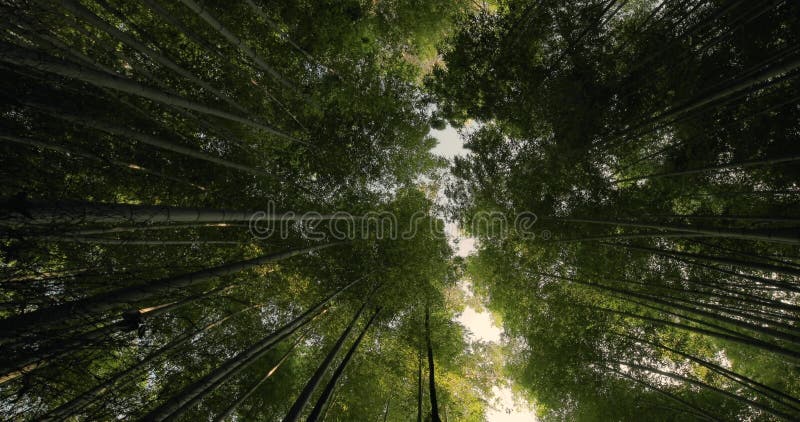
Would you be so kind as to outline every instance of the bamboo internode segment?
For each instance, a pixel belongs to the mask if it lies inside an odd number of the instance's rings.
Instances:
[[[133,224],[186,223],[237,223],[253,221],[266,222],[285,222],[335,220],[353,221],[360,218],[341,213],[326,215],[315,213],[300,214],[289,212],[280,214],[261,211],[246,211],[222,209],[197,208],[150,205],[97,203],[76,201],[35,201],[6,199],[0,202],[0,223],[13,227],[29,224],[40,225],[50,224],[59,225],[127,223]]]

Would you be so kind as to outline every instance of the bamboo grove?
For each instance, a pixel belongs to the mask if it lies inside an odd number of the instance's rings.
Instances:
[[[798,191],[800,15],[797,1],[595,1],[578,10],[559,1],[509,2],[464,17],[443,54],[447,68],[436,69],[426,83],[438,96],[442,116],[463,129],[470,155],[456,160],[449,188],[453,214],[480,240],[481,250],[469,260],[467,273],[502,319],[510,341],[509,372],[530,394],[547,420],[673,420],[796,420],[800,415],[800,369]],[[489,211],[509,215],[528,210],[537,213],[535,236],[474,221]]]
[[[493,406],[492,390],[510,378],[514,392],[533,403],[539,420],[582,421],[638,420],[787,421],[800,419],[800,138],[800,3],[788,0],[517,0],[479,1],[239,0],[0,0],[0,266],[0,417],[4,420],[179,420],[482,421]],[[488,308],[504,330],[502,345],[472,339],[455,318],[470,303]],[[434,154],[431,128],[457,127],[468,152],[450,162]],[[464,234],[477,239],[477,251],[466,258],[456,256],[444,233],[446,220],[458,222]],[[369,215],[392,215],[398,237],[364,223],[343,239],[331,234]],[[522,213],[537,216],[529,228],[506,224]]]
[[[415,415],[440,421],[439,408],[453,420],[480,420],[483,414],[481,389],[489,388],[484,375],[467,371],[478,355],[467,348],[462,328],[452,321],[461,303],[455,285],[459,276],[432,201],[418,187],[418,178],[441,171],[446,162],[430,154],[430,99],[420,88],[421,69],[403,57],[427,58],[453,15],[434,13],[441,4],[431,4],[429,26],[416,18],[426,10],[390,3],[376,10],[362,9],[359,3],[212,2],[147,0],[143,1],[2,1],[0,60],[2,103],[2,276],[0,410],[2,420],[324,420],[407,420]],[[372,211],[392,212],[402,223],[421,210],[433,229],[412,238],[392,240],[368,229],[344,240],[311,236],[343,220],[336,210],[359,216]],[[274,224],[274,236],[256,237],[250,230],[257,215],[260,222]],[[418,356],[428,359],[424,372],[419,370]],[[313,210],[310,221],[299,216]]]

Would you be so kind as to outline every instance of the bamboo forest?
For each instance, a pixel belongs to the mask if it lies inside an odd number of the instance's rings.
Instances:
[[[0,421],[488,421],[800,421],[800,1],[785,0],[0,0]]]

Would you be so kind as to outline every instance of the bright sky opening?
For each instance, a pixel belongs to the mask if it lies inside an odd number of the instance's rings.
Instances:
[[[527,422],[537,420],[531,405],[515,398],[513,391],[507,385],[497,385],[492,388],[494,397],[487,398],[491,404],[487,409],[486,418],[487,422]],[[489,312],[468,307],[455,319],[469,331],[469,341],[478,341],[498,343],[502,341],[503,329],[495,325]],[[431,135],[439,141],[432,153],[451,160],[455,157],[468,154],[468,150],[463,147],[463,143],[459,134],[454,128],[448,125],[443,131],[432,130]],[[457,256],[465,257],[476,251],[476,239],[462,236],[455,223],[448,223],[447,231],[449,238]],[[474,294],[469,283],[461,282],[460,286],[469,297]]]

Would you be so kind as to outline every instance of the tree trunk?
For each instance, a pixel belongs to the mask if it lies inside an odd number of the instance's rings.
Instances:
[[[51,341],[45,341],[34,350],[24,350],[21,357],[11,353],[7,354],[0,365],[0,379],[5,380],[0,383],[13,379],[20,375],[25,374],[78,351],[102,342],[116,333],[135,330],[146,320],[159,316],[197,300],[202,299],[226,289],[228,287],[219,287],[200,294],[193,295],[177,301],[147,308],[131,310],[123,313],[121,318],[112,323],[83,333],[79,333],[70,338],[56,338]]]
[[[668,296],[662,298],[626,289],[620,289],[602,284],[582,281],[573,278],[544,273],[534,273],[537,274],[559,279],[582,285],[616,293],[624,297],[632,297],[662,305],[670,309],[676,309],[699,316],[705,317],[717,322],[727,324],[741,328],[760,334],[776,338],[796,344],[800,345],[800,337],[772,328],[723,315],[718,312],[711,312],[700,308],[695,302],[693,306],[684,305],[676,302],[675,298]],[[750,316],[751,320],[756,317]]]
[[[699,262],[700,258],[692,257],[699,261],[695,261],[678,257],[672,257],[677,261],[681,262],[687,265],[695,266],[708,269],[717,272],[739,278],[752,281],[775,289],[796,292],[800,292],[800,287],[792,283],[779,280],[771,279],[748,274],[742,274],[736,271],[728,270],[712,265],[702,263],[704,262]],[[757,289],[759,288],[764,289],[764,287],[756,286],[750,287]],[[727,265],[736,266],[733,264],[729,264]]]
[[[322,67],[329,72],[331,71],[314,58],[311,54],[307,52],[290,38],[288,34],[284,33],[278,25],[270,19],[260,6],[256,5],[253,0],[246,0],[251,9],[269,25],[272,29],[280,34],[282,39],[289,43],[292,47],[303,55],[309,62]]]
[[[761,82],[769,81],[772,77],[763,75],[756,82],[749,79],[740,79],[738,86],[735,81],[727,84],[728,89],[718,89],[698,99],[691,99],[684,102],[682,108],[672,107],[662,112],[662,116],[656,115],[635,129],[639,129],[650,124],[657,124],[662,123],[668,120],[666,116],[671,118],[677,115],[686,113],[697,108],[748,88]],[[724,15],[729,10],[742,2],[742,0],[737,0],[722,7],[711,17],[704,20],[700,23],[685,31],[684,34],[692,34]],[[653,59],[661,55],[661,52],[652,54],[641,60],[631,73],[634,73],[642,69]],[[697,3],[692,10],[702,4],[702,1]],[[629,87],[626,91],[631,92],[636,91]],[[626,99],[630,93],[624,96]],[[636,131],[634,129],[625,132]],[[683,54],[681,58],[686,57]],[[779,74],[783,72],[776,71]]]
[[[678,288],[665,285],[655,285],[642,282],[638,282],[623,280],[608,280],[639,286],[645,290],[653,288],[673,292],[690,297],[699,296],[705,298],[706,301],[695,302],[684,298],[673,296],[665,296],[665,298],[679,300],[687,303],[698,304],[723,309],[729,307],[738,311],[747,312],[754,312],[761,315],[789,319],[795,318],[789,314],[800,310],[795,306],[785,304],[776,299],[765,299],[743,293],[725,289],[721,289],[715,285],[711,290],[718,290],[731,292],[733,294],[723,294],[713,291]],[[790,312],[786,313],[771,312],[763,309],[764,307],[784,310]],[[684,281],[695,284],[702,284],[683,279],[678,279],[682,282]],[[601,277],[603,276],[595,273],[595,276]],[[658,292],[649,292],[655,294]]]
[[[796,245],[800,244],[800,237],[795,233],[791,235],[786,235],[780,230],[754,231],[741,230],[725,228],[706,228],[686,226],[651,223],[594,219],[562,217],[543,217],[542,220],[551,220],[563,222],[569,222],[584,223],[644,228],[692,233],[705,234],[711,237],[729,238],[767,242],[784,243]]]
[[[15,227],[28,224],[39,225],[47,225],[110,224],[115,223],[143,224],[146,229],[150,224],[167,223],[235,223],[256,221],[266,223],[332,220],[353,221],[360,217],[340,215],[297,215],[292,212],[281,214],[275,213],[268,206],[267,211],[248,211],[164,206],[160,205],[117,204],[77,201],[34,201],[7,199],[0,201],[0,222]]]
[[[752,252],[747,252],[743,250],[702,241],[700,240],[693,240],[692,243],[708,247],[725,252],[728,252],[741,257],[749,258],[753,260],[760,260],[767,261],[784,266],[787,266],[800,268],[800,264],[793,261],[800,258],[795,256],[779,254],[778,251],[770,252],[776,254],[773,256],[767,256]],[[800,224],[800,220],[787,218],[775,218],[774,222],[782,223],[791,220]],[[709,216],[697,216],[696,219],[714,218]],[[761,218],[758,218],[758,221],[765,221]],[[756,217],[749,217],[756,221]]]
[[[181,334],[165,345],[130,367],[122,371],[115,374],[101,383],[97,386],[76,397],[45,415],[43,421],[55,421],[64,420],[74,415],[95,401],[101,396],[116,386],[116,384],[128,376],[144,370],[148,364],[161,356],[173,351],[199,334],[206,332],[218,326],[237,315],[256,308],[260,305],[255,305],[234,312],[214,322],[208,324],[196,330]]]
[[[640,370],[654,373],[668,377],[678,381],[682,381],[714,392],[742,403],[762,410],[787,421],[791,421],[795,420],[792,416],[771,407],[727,391],[697,380],[670,372],[659,369],[628,362],[612,361],[611,362],[623,365]]]
[[[383,422],[386,422],[388,418],[389,410],[390,409],[391,397],[388,399],[387,399],[384,411],[383,418]]]
[[[732,381],[733,381],[759,394],[776,401],[799,412],[800,408],[796,407],[800,402],[797,398],[758,382],[752,379],[740,374],[676,349],[667,346],[660,343],[643,339],[625,334],[613,333],[633,341],[647,344],[679,355],[713,371]],[[795,404],[787,403],[783,400],[787,400]]]
[[[33,329],[44,325],[61,326],[88,315],[97,314],[116,308],[124,304],[131,304],[147,300],[157,296],[203,283],[215,278],[236,273],[254,267],[337,245],[340,243],[328,243],[321,245],[271,254],[243,261],[236,262],[187,274],[167,278],[141,285],[130,286],[94,296],[41,309],[31,312],[0,320],[0,332],[5,337],[16,337]]]
[[[169,109],[195,124],[205,129],[206,133],[217,133],[219,137],[244,150],[248,151],[242,141],[221,125],[211,123],[199,118],[187,110],[179,107],[168,105]],[[132,67],[133,73],[141,75],[148,79],[164,92],[178,98],[181,95],[161,79],[143,66],[129,59],[116,50],[116,46],[103,45],[104,53],[116,56],[121,61],[126,62]],[[92,66],[112,75],[119,75],[114,70],[96,62],[88,57],[55,39],[50,43],[58,43],[63,46],[61,50],[68,50],[73,55]],[[146,111],[127,101],[120,98],[119,101],[136,112],[147,121],[154,121],[153,117]],[[175,131],[170,126],[158,121],[157,123],[172,134],[185,140],[186,137]],[[104,99],[116,97],[108,88],[101,88],[106,95]],[[88,38],[93,38],[92,34],[82,31]],[[82,29],[78,24],[78,30]]]
[[[648,252],[658,255],[670,257],[686,258],[729,265],[736,267],[743,267],[758,271],[773,272],[794,276],[796,277],[800,276],[800,269],[750,261],[744,261],[732,258],[719,257],[676,251],[628,245],[600,242],[608,246],[622,247],[627,249]]]
[[[364,336],[374,321],[380,311],[379,307],[373,314],[364,327],[332,375],[325,388],[318,399],[307,420],[310,422],[315,422],[321,418],[323,408],[325,408],[332,395],[335,388],[343,373],[356,351]]]
[[[601,9],[599,15],[597,19],[597,25],[590,25],[585,28],[579,34],[574,41],[570,42],[570,46],[569,50],[573,50],[582,43],[584,38],[589,32],[593,30],[597,30],[600,25],[604,22],[604,17],[607,12],[614,4],[616,0],[606,0],[605,5]],[[563,58],[564,54],[560,54],[559,61]]]
[[[417,405],[417,422],[423,422],[423,385],[422,376],[423,360],[421,348],[418,353],[418,374]]]
[[[259,387],[269,379],[280,367],[288,358],[295,349],[298,344],[305,338],[306,333],[302,333],[272,368],[260,379],[238,397],[219,415],[213,420],[216,422],[222,422],[227,418],[232,415],[235,410],[248,398],[257,391]]]
[[[298,120],[285,105],[276,98],[268,91],[264,90],[266,95],[274,102],[286,113],[305,130],[307,130],[307,128],[301,124]],[[250,114],[248,111],[238,106],[238,104],[233,103],[232,105],[238,110],[246,115]],[[118,18],[127,24],[126,18],[117,11],[115,15],[119,15]],[[136,29],[140,34],[144,34],[144,31]],[[97,0],[104,4],[106,2],[103,0]],[[103,5],[108,9],[110,7],[107,5]],[[215,92],[218,96],[221,94]],[[155,41],[150,41],[155,44]],[[132,22],[131,24],[132,28],[133,26]],[[252,115],[249,116],[252,118]]]
[[[627,170],[644,161],[658,156],[668,151],[676,148],[686,143],[686,141],[681,141],[670,144],[665,147],[661,148],[654,152],[641,157],[623,167],[618,167],[613,171],[617,173]],[[750,119],[771,111],[791,104],[795,104],[800,98],[800,96],[796,96],[787,99],[787,100],[772,104],[754,113],[750,114],[744,118]],[[730,126],[730,123],[722,126],[724,128]],[[740,122],[740,120],[736,120],[733,122]]]
[[[188,296],[179,300],[155,306],[138,309],[133,309],[123,313],[124,317],[129,321],[138,325],[147,320],[164,315],[168,312],[173,311],[196,301],[207,298],[218,293],[227,291],[234,286],[232,285],[217,287],[201,293]]]
[[[194,246],[217,245],[240,245],[246,242],[236,241],[213,241],[191,240],[150,240],[128,239],[114,239],[91,237],[65,236],[30,236],[33,238],[44,241],[91,244],[106,245],[129,246]]]
[[[721,284],[706,282],[701,282],[696,280],[684,278],[664,278],[663,281],[674,281],[681,284],[686,283],[693,285],[702,286],[698,289],[693,289],[681,287],[674,287],[666,285],[655,285],[644,282],[639,282],[619,280],[624,283],[638,285],[644,288],[654,288],[683,293],[693,296],[699,296],[720,302],[731,301],[756,307],[766,307],[778,309],[790,312],[796,312],[800,311],[800,307],[782,302],[777,299],[765,298],[757,296],[746,291],[736,290],[729,288],[729,284]]]
[[[611,367],[605,367],[609,370],[622,377],[630,380],[647,388],[657,392],[689,409],[689,412],[714,422],[720,422],[719,418],[713,416],[703,409],[667,391],[657,387],[647,382],[638,379],[616,369]],[[682,411],[686,411],[688,409],[681,409]]]
[[[643,238],[647,239],[650,238],[685,238],[708,237],[710,235],[681,232],[676,233],[672,232],[652,232],[650,233],[645,233],[625,234],[601,236],[590,236],[581,238],[563,239],[556,239],[549,241],[553,243],[565,243],[589,241],[604,240],[638,239]]]
[[[307,143],[278,131],[266,125],[220,110],[191,101],[184,98],[167,94],[162,91],[119,76],[111,75],[90,69],[68,61],[54,58],[41,53],[31,51],[6,43],[0,43],[0,60],[17,65],[30,67],[38,70],[84,81],[99,87],[109,88],[169,105],[180,107],[240,123],[255,129],[258,129],[280,138],[303,144]]]
[[[131,60],[116,50],[116,46],[103,45],[101,48],[108,54],[115,56],[122,62],[126,62],[131,66],[133,73],[142,75],[158,86],[162,91],[174,96],[181,96],[177,92],[143,66]],[[221,138],[244,150],[243,142],[219,125],[212,126],[204,120],[198,118],[188,111],[180,107],[168,106],[171,110],[205,129],[207,133],[222,133]],[[56,50],[61,52],[66,51],[89,65],[112,75],[119,75],[116,71],[101,64],[57,39],[37,33],[36,36],[56,46]],[[187,141],[187,138],[162,121],[156,121],[149,112],[123,98],[117,98],[118,101],[138,114],[145,120],[157,123],[172,135]],[[119,97],[107,88],[100,88],[106,95],[103,99]],[[78,23],[76,28],[89,38],[94,38],[92,34],[84,30]],[[79,94],[84,93],[78,89]],[[100,40],[95,40],[98,45]]]
[[[800,156],[789,156],[780,158],[748,161],[747,162],[731,163],[721,165],[690,169],[680,171],[659,173],[622,179],[616,179],[612,183],[619,183],[642,180],[646,179],[649,180],[665,177],[681,176],[709,172],[709,171],[722,170],[734,168],[743,168],[776,164],[800,160]]]
[[[756,340],[756,338],[739,332],[733,329],[721,326],[708,321],[683,314],[674,311],[669,308],[662,308],[655,305],[626,296],[618,295],[611,293],[611,297],[637,305],[642,308],[648,309],[682,320],[695,323],[702,327],[706,327],[711,330],[729,335],[746,340]]]
[[[176,418],[195,403],[199,402],[203,397],[215,388],[240,372],[269,351],[278,343],[291,335],[311,320],[313,316],[321,311],[323,307],[340,294],[363,279],[362,277],[341,288],[274,332],[247,349],[241,352],[201,379],[191,384],[144,417],[143,421],[159,421]]]
[[[179,0],[186,6],[194,12],[203,20],[216,30],[221,36],[241,51],[256,64],[259,68],[267,73],[277,82],[289,89],[296,92],[297,88],[289,82],[270,66],[253,50],[224,26],[215,18],[206,11],[199,4],[192,0]]]
[[[191,30],[189,26],[185,25],[177,18],[173,16],[170,12],[165,9],[155,0],[142,0],[143,3],[152,10],[165,21],[171,25],[177,30],[181,32],[196,44],[211,53],[216,55],[219,59],[227,60],[227,57],[214,46],[205,40],[198,34]]]
[[[123,233],[144,231],[165,230],[177,230],[189,228],[222,227],[249,227],[249,224],[223,223],[200,223],[198,224],[166,225],[153,225],[133,227],[114,227],[99,229],[90,229],[70,231],[63,234],[67,236],[85,236],[103,234]]]
[[[784,0],[773,0],[770,2],[753,2],[757,4],[753,9],[746,10],[742,13],[738,17],[727,22],[729,29],[723,33],[709,40],[695,48],[694,54],[700,56],[704,55],[707,50],[723,41],[730,39],[732,37],[747,24],[758,18],[769,11],[778,4],[782,4]],[[741,77],[745,77],[752,74],[744,71]]]
[[[121,320],[115,322],[68,339],[41,345],[34,350],[27,350],[9,355],[5,355],[0,362],[0,384],[10,381],[39,369],[73,352],[101,343],[115,333],[128,327],[127,321]]]
[[[363,311],[366,307],[368,303],[364,302],[358,310],[348,325],[339,338],[334,344],[313,375],[308,381],[283,420],[283,422],[294,422],[300,419],[302,412],[316,389],[329,369],[333,361],[338,355],[349,335]]]
[[[91,11],[77,2],[72,0],[60,0],[60,5],[75,15],[83,19],[95,27],[102,30],[145,56],[149,57],[161,65],[171,70],[224,101],[241,113],[248,114],[246,110],[232,99],[206,82],[200,79],[164,55],[148,47],[137,40],[133,37],[114,26],[106,22]],[[44,7],[51,7],[51,4],[43,4]]]
[[[624,311],[620,311],[607,308],[598,307],[598,309],[608,312],[620,315],[681,329],[698,334],[704,335],[715,338],[765,350],[791,358],[794,361],[800,361],[800,352],[790,350],[756,339],[748,337],[746,338],[713,331],[676,322],[636,314]]]
[[[635,31],[634,36],[630,37],[626,39],[616,48],[612,54],[613,57],[618,57],[623,50],[629,45],[632,39],[641,35],[642,31],[646,28],[647,24],[654,18],[667,3],[668,2],[661,2],[649,12],[647,16],[638,26]]]
[[[783,310],[793,314],[800,314],[800,306],[795,305],[783,302],[779,300],[761,297],[748,292],[728,288],[728,285],[722,285],[710,282],[703,282],[691,279],[681,279],[683,281],[723,292],[728,294],[721,294],[714,292],[709,292],[709,294],[722,298],[728,298],[745,302],[750,303],[756,306],[765,306]]]
[[[800,345],[800,337],[772,328],[757,324],[754,324],[741,319],[733,318],[722,315],[718,312],[711,312],[700,308],[697,303],[689,302],[695,306],[684,305],[676,302],[675,298],[667,296],[663,299],[655,296],[640,293],[625,289],[620,289],[595,283],[584,282],[573,279],[568,279],[564,277],[558,277],[569,281],[609,291],[615,292],[623,296],[627,295],[665,306],[672,309],[676,309],[699,316],[708,318],[716,322],[727,324],[748,330],[760,334],[776,338],[796,344]],[[738,314],[739,318],[745,315]],[[757,318],[750,316],[751,320]],[[768,321],[759,321],[765,323]]]
[[[139,172],[152,175],[175,182],[188,185],[204,191],[206,188],[183,179],[167,175],[162,172],[148,169],[136,164],[101,157],[89,152],[74,148],[66,148],[32,139],[2,134],[0,138],[12,142],[41,148],[53,151],[69,156],[73,155],[100,162],[112,164],[130,171]]]
[[[32,106],[45,109],[50,114],[58,118],[117,136],[131,139],[143,144],[149,145],[185,156],[241,171],[254,175],[272,177],[271,173],[211,155],[193,148],[188,147],[134,130],[95,119],[81,117],[76,115],[67,113],[37,104],[28,104]]]
[[[627,4],[628,0],[621,0],[617,6],[609,15],[610,16],[603,18],[598,26],[598,30],[601,30],[603,26],[604,26],[613,19],[626,4]]]
[[[429,375],[429,384],[432,422],[442,422],[439,414],[435,381],[435,369],[433,351],[431,339],[430,318],[430,311],[429,306],[426,305],[425,318],[426,343]]]
[[[736,81],[722,88],[712,92],[703,93],[697,97],[685,102],[681,105],[671,108],[658,115],[645,125],[667,122],[680,115],[683,115],[739,92],[770,81],[780,76],[784,75],[793,71],[800,67],[800,57],[785,63],[777,65],[751,76]]]

